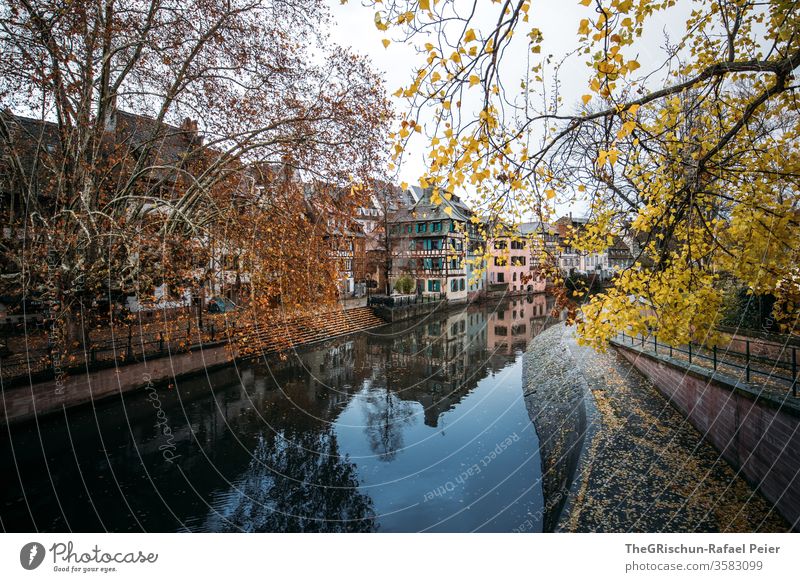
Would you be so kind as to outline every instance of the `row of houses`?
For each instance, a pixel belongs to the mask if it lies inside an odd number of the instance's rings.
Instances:
[[[365,236],[382,243],[367,243],[368,248],[383,250],[383,258],[376,260],[364,259],[365,263],[374,266],[365,270],[365,276],[376,284],[367,286],[383,291],[397,293],[401,279],[409,279],[412,292],[418,294],[440,294],[454,302],[471,300],[479,296],[512,295],[543,292],[548,284],[542,269],[544,260],[558,265],[564,275],[595,276],[605,281],[633,263],[632,251],[621,238],[616,239],[611,247],[602,253],[578,253],[569,246],[570,233],[583,227],[588,219],[565,216],[552,223],[528,222],[513,226],[498,224],[478,215],[456,195],[433,202],[433,190],[413,187],[405,191],[394,190],[394,203],[384,206],[388,213],[380,221],[381,211],[379,203],[366,214],[371,220],[362,220]],[[384,264],[384,272],[373,267]]]
[[[339,275],[338,288],[340,297],[357,297],[372,293],[398,293],[398,282],[404,279],[406,290],[416,294],[437,294],[453,301],[465,301],[482,295],[534,293],[544,291],[548,281],[541,274],[542,261],[556,261],[565,274],[594,274],[606,279],[632,262],[630,250],[620,239],[605,253],[587,255],[575,252],[568,245],[569,231],[583,227],[587,219],[564,217],[554,223],[530,222],[513,227],[495,223],[477,214],[456,195],[434,203],[432,190],[415,187],[404,189],[378,180],[367,186],[364,204],[352,215],[337,217],[335,213],[314,206],[316,188],[337,189],[329,185],[304,183],[283,166],[263,165],[237,167],[232,193],[241,198],[242,207],[272,203],[268,198],[279,180],[294,182],[305,194],[306,204],[297,211],[322,217],[329,258]],[[105,124],[103,143],[118,175],[141,166],[147,168],[144,183],[149,199],[172,199],[181,188],[181,175],[191,175],[192,165],[206,166],[205,158],[214,153],[205,146],[194,121],[187,119],[176,127],[147,117],[114,109]],[[0,183],[0,210],[9,225],[26,212],[25,201],[32,188],[43,207],[53,208],[58,203],[47,186],[47,169],[56,162],[61,145],[57,127],[51,122],[17,116],[7,110],[1,113],[5,139],[2,160],[16,159],[16,164],[3,162]],[[212,249],[210,263],[196,265],[202,285],[191,289],[168,289],[165,285],[154,289],[157,308],[182,306],[218,295],[237,301],[250,283],[247,269],[238,264],[237,250],[222,241],[203,240],[202,245]],[[137,297],[126,297],[127,308],[136,312],[146,308]],[[4,230],[2,236],[8,238],[13,234]],[[488,241],[484,232],[494,233]]]

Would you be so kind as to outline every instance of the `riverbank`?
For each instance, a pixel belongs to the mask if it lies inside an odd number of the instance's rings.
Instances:
[[[773,510],[769,503],[726,463],[719,454],[644,376],[638,373],[624,358],[612,351],[602,354],[578,345],[571,329],[560,323],[533,339],[528,349],[523,386],[528,412],[537,428],[546,427],[546,435],[538,434],[543,444],[543,484],[554,530],[577,532],[663,532],[674,531],[717,532],[788,532],[791,526]],[[546,416],[550,407],[564,409],[561,425]]]
[[[214,327],[190,326],[186,337],[180,341],[163,341],[147,339],[140,333],[127,333],[127,341],[108,349],[108,357],[102,360],[97,358],[93,349],[76,354],[68,367],[47,364],[45,368],[22,365],[22,373],[10,379],[6,360],[0,358],[0,425],[26,421],[72,407],[90,404],[114,394],[122,394],[151,385],[174,385],[180,378],[202,373],[251,358],[290,352],[339,337],[382,327],[390,322],[377,316],[371,308],[364,306],[366,298],[341,303],[342,309],[296,317],[283,316],[265,325],[234,324],[223,332],[218,320],[215,334]],[[416,314],[420,320],[439,314],[470,307],[479,303],[449,303],[445,301],[432,303],[423,311]],[[484,300],[481,305],[496,306],[510,298]],[[153,344],[153,350],[144,349],[145,344]],[[42,356],[36,362],[41,365]]]
[[[69,408],[97,402],[112,395],[126,393],[153,385],[174,385],[180,378],[202,373],[245,359],[287,352],[342,336],[383,326],[385,322],[376,317],[366,306],[327,312],[299,318],[284,319],[271,322],[267,325],[242,327],[222,341],[205,342],[199,334],[196,342],[174,351],[169,346],[164,350],[127,357],[127,349],[114,350],[112,359],[99,366],[87,351],[70,369],[57,368],[45,378],[29,375],[27,383],[9,387],[3,382],[0,403],[0,425],[26,421]],[[0,379],[3,370],[0,360]]]

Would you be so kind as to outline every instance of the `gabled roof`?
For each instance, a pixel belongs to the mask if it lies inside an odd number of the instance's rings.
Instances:
[[[473,215],[471,210],[458,196],[452,195],[449,201],[443,197],[441,204],[435,204],[430,200],[433,193],[433,188],[428,188],[424,190],[420,190],[422,194],[418,201],[409,208],[399,210],[392,218],[392,222],[397,222],[419,220],[444,220],[451,219],[465,222],[470,220]],[[444,209],[449,207],[450,211],[449,215]]]
[[[519,225],[519,232],[523,235],[548,233],[546,234],[557,234],[557,229],[549,223],[543,222],[526,222]]]

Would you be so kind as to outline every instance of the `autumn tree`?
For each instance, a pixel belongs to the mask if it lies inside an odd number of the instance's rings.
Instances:
[[[297,184],[314,179],[346,186],[372,176],[381,160],[389,114],[379,81],[363,59],[329,43],[324,33],[328,17],[323,1],[262,0],[105,0],[101,1],[5,0],[0,5],[0,143],[3,149],[4,213],[15,232],[2,238],[4,292],[43,299],[51,306],[61,345],[78,338],[78,315],[95,301],[112,293],[143,294],[160,282],[195,286],[197,273],[217,247],[209,243],[227,237],[228,252],[244,254],[254,268],[253,254],[304,245],[304,234],[295,228],[296,212],[277,211],[275,202],[258,199],[277,190],[257,191],[252,169],[268,163],[290,167],[295,180],[294,211],[312,195]],[[287,281],[295,298],[327,288],[304,281],[294,284],[279,261],[271,261],[267,272],[274,279]],[[269,216],[273,232],[265,231],[263,216]],[[261,238],[266,249],[246,243]],[[315,270],[318,277],[329,276],[325,270]]]
[[[406,124],[397,131],[394,155],[398,164],[417,127],[423,125],[428,147],[428,169],[420,182],[438,188],[440,195],[468,190],[487,212],[510,216],[535,215],[546,222],[556,216],[556,204],[582,201],[592,214],[588,227],[572,234],[572,245],[583,252],[603,251],[620,236],[634,247],[636,262],[616,279],[613,288],[593,296],[576,316],[581,339],[601,348],[617,332],[656,333],[663,342],[712,341],[722,299],[721,278],[735,278],[755,294],[775,295],[773,314],[787,332],[795,331],[800,299],[800,219],[797,79],[794,71],[800,63],[800,7],[785,1],[718,0],[709,2],[678,2],[674,0],[579,0],[586,14],[576,22],[573,60],[560,61],[542,51],[545,27],[529,0],[455,1],[392,0],[368,3],[375,9],[375,26],[396,41],[414,44],[421,56],[409,82],[394,94],[407,100]],[[641,63],[638,56],[646,32],[684,13],[685,30],[678,38],[665,38],[663,60]],[[584,94],[564,97],[560,88],[566,66],[574,76],[576,58],[586,63]]]

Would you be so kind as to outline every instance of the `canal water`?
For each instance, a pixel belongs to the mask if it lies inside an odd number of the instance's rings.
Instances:
[[[537,295],[490,306],[463,308],[330,341],[285,356],[242,363],[183,380],[172,386],[154,386],[3,430],[0,439],[0,524],[5,531],[450,531],[541,531],[544,512],[539,436],[525,408],[522,386],[522,355],[530,339],[552,323],[547,297]]]

